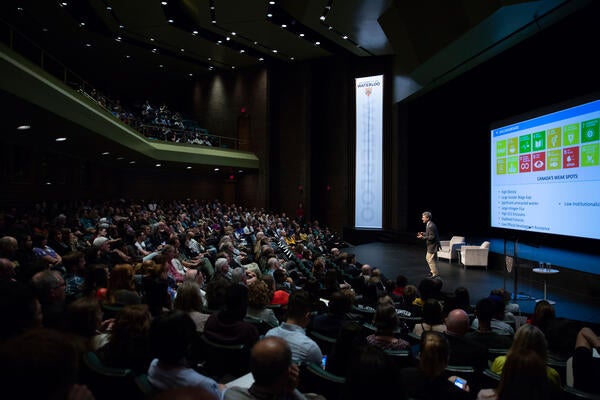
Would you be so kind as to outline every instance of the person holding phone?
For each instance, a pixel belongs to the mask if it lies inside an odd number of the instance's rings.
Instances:
[[[448,377],[445,370],[448,365],[449,353],[449,345],[447,340],[443,333],[435,331],[424,331],[421,337],[419,362],[418,367],[411,367],[405,368],[400,371],[401,386],[404,391],[404,398],[417,398],[423,400],[450,399],[464,400],[474,398],[470,393],[470,388],[467,380],[462,377],[454,376]]]

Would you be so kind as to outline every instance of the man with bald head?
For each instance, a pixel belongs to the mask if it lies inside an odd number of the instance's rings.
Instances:
[[[292,354],[289,346],[285,340],[279,337],[271,336],[262,339],[253,346],[250,356],[250,370],[255,381],[249,388],[235,387],[228,388],[224,394],[223,400],[275,399],[292,399],[299,400],[307,398],[297,390],[299,371],[298,366],[292,363]]]
[[[470,329],[470,322],[468,314],[462,309],[457,308],[450,311],[445,319],[446,329],[445,335],[449,341],[450,351],[449,365],[468,366],[472,366],[477,370],[481,371],[487,367],[487,348],[465,337],[465,335]]]

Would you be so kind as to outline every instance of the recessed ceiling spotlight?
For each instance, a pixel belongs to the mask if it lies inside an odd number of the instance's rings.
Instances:
[[[322,21],[323,21],[327,18],[325,16],[321,16],[319,19]]]
[[[62,142],[67,140],[67,138],[65,137],[59,137],[54,140],[57,142]]]
[[[52,183],[50,182],[46,182],[45,185],[52,185]]]
[[[158,51],[158,49],[157,48],[153,48],[152,51],[153,53],[157,53]]]
[[[236,32],[231,32],[231,35],[234,36],[236,35]]]
[[[242,49],[241,48],[240,53],[244,54],[242,53],[245,53],[245,51],[246,50]]]
[[[254,45],[258,45],[258,42],[256,41],[253,42]]]
[[[208,61],[212,61],[212,57],[208,57]]]
[[[136,163],[136,161],[130,161],[129,164],[133,164],[132,165]]]
[[[321,44],[319,43],[321,42],[317,41],[316,40],[315,45],[319,46]]]
[[[163,64],[159,64],[159,68],[163,68],[165,66]]]
[[[172,24],[173,22],[174,24],[174,20],[172,19],[168,19],[168,22]]]
[[[106,156],[104,155],[108,155],[111,153],[109,152],[104,152],[100,154],[102,155]]]
[[[124,25],[120,24],[119,27],[120,29],[124,29],[126,27]]]
[[[231,39],[228,35],[226,38],[227,41],[230,41]]]
[[[191,77],[193,76],[193,73],[191,73],[187,74]]]
[[[211,20],[212,24],[216,24],[216,20],[212,20],[212,22]]]
[[[48,28],[44,27],[42,29],[43,32],[48,32]]]
[[[343,39],[345,40],[349,38],[348,37],[347,35],[343,35],[342,38]]]
[[[299,35],[300,37],[304,37],[306,35],[304,33],[300,33]]]
[[[274,5],[275,3],[275,1],[269,1],[270,6],[271,5]]]
[[[106,8],[108,11],[112,11],[112,7],[110,6],[106,6]]]
[[[125,158],[121,156],[120,156],[116,158],[118,159],[116,160],[122,160]]]
[[[210,9],[213,10],[215,9],[215,6],[210,6]]]
[[[208,68],[209,70],[213,70],[215,68],[213,66],[209,66]]]
[[[290,56],[290,60],[292,60],[292,61],[296,59],[292,56],[291,58]]]
[[[271,12],[270,14],[269,12],[267,15],[268,18],[271,18],[272,16]]]
[[[244,171],[240,169],[241,170],[236,171],[239,173],[243,173]]]
[[[199,32],[196,30],[195,29],[192,33],[193,35],[197,35]]]
[[[233,66],[230,68],[234,69],[237,67]]]
[[[21,125],[16,128],[18,130],[27,130],[31,129],[31,126],[29,125]]]
[[[153,42],[156,40],[152,37],[150,37],[150,41]]]
[[[328,27],[329,30],[333,30],[333,27],[331,26]]]
[[[85,47],[86,46],[87,47],[91,47],[92,45],[90,43],[86,43]]]
[[[187,166],[186,169],[188,169],[188,170],[193,168],[191,167],[193,166]]]
[[[287,25],[286,24],[282,24],[281,27],[281,28],[285,28],[283,29],[287,28]]]
[[[66,2],[61,2],[61,4],[60,2],[61,6],[66,6],[69,4]]]
[[[185,49],[183,48],[180,49],[181,52],[185,52]]]
[[[156,167],[160,167],[163,165],[159,163],[156,163],[155,165]]]
[[[264,58],[261,57],[257,59],[260,61],[264,61]]]
[[[23,7],[17,7],[17,11],[19,12],[23,12],[24,11]]]
[[[214,168],[214,170],[215,172],[221,170],[218,168]]]
[[[160,3],[164,6],[168,5],[167,1],[163,1]]]
[[[132,57],[129,55],[124,56],[128,59]]]
[[[222,44],[222,40],[218,40],[217,43],[218,44]]]
[[[85,27],[86,23],[84,22],[82,22],[78,25],[81,27]]]
[[[119,36],[114,39],[118,42],[121,42],[122,38]]]
[[[274,53],[278,53],[278,50],[274,49],[271,51]]]

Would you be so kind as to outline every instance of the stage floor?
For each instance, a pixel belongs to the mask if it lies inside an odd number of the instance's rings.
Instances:
[[[358,262],[376,267],[389,279],[394,279],[399,274],[405,275],[411,284],[418,285],[429,270],[425,260],[425,247],[412,244],[386,243],[375,242],[342,248],[342,251],[355,254]],[[489,295],[490,290],[504,287],[513,294],[514,289],[514,279],[510,276],[506,276],[503,269],[487,269],[472,266],[466,270],[454,260],[451,264],[446,260],[438,260],[438,266],[443,284],[442,290],[446,292],[452,292],[456,287],[463,286],[469,290],[473,305],[480,299]],[[600,298],[582,295],[577,287],[562,287],[561,272],[548,278],[547,298],[556,301],[555,308],[557,317],[562,317],[594,324],[600,324]],[[536,305],[535,299],[543,299],[543,278],[536,273],[527,273],[524,278],[520,276],[517,287],[517,301],[523,313],[531,313]],[[590,275],[596,280],[598,275]],[[494,249],[499,252],[504,249]]]

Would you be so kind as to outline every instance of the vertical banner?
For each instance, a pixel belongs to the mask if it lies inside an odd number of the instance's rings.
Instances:
[[[356,111],[356,147],[355,198],[355,228],[382,228],[382,127],[383,105],[383,75],[364,77],[355,79]]]

